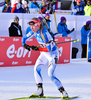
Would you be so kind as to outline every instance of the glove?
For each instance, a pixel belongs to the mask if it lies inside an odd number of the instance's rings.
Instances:
[[[32,48],[32,50],[36,51],[40,50],[38,48],[40,47],[34,46],[30,46],[26,44],[23,46],[28,50],[30,51],[30,48]]]
[[[70,30],[65,31],[68,33],[66,34],[70,33]]]
[[[31,46],[32,50],[37,51],[39,51],[39,47],[35,46]]]
[[[83,13],[83,10],[80,12]]]
[[[72,32],[76,29],[74,28],[70,31]]]
[[[25,49],[29,50],[30,52],[30,46],[26,44],[24,44]]]
[[[77,15],[79,15],[79,12],[77,12]]]

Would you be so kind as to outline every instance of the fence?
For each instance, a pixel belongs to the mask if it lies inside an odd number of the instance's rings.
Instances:
[[[77,58],[80,58],[81,56],[82,49],[81,48],[81,42],[80,44],[81,39],[81,31],[80,33],[81,27],[87,22],[85,21],[90,20],[90,16],[80,16],[68,15],[64,15],[56,14],[57,23],[59,23],[61,17],[64,16],[66,17],[67,21],[68,28],[71,30],[73,28],[75,28],[75,31],[73,33],[69,34],[69,38],[70,37],[73,39],[79,39],[80,41],[75,43],[72,43],[72,47],[76,47],[80,50],[79,51],[77,54]],[[20,20],[19,22],[22,27],[23,37],[26,33],[26,30],[29,25],[27,24],[30,19],[31,21],[31,18],[36,17],[42,16],[39,14],[23,14],[9,13],[0,13],[0,37],[9,37],[9,35],[8,28],[13,20],[14,16],[16,15],[18,16]],[[51,14],[51,29],[55,34],[56,30],[56,26],[55,23],[54,16],[55,15]]]

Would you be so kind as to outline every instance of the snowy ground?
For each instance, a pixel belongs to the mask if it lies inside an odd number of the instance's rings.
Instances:
[[[75,60],[74,58],[71,63],[67,64],[63,64],[57,65],[57,67],[55,71],[56,76],[60,79],[63,85],[70,96],[74,96],[79,95],[79,98],[75,99],[76,100],[91,100],[91,63],[86,62],[86,60],[85,59],[81,60],[82,59]],[[0,100],[7,100],[19,97],[28,96],[29,96],[34,92],[35,92],[37,88],[35,82],[33,70],[33,66],[19,66],[17,67],[0,67]],[[45,67],[42,71],[43,78],[44,84],[44,94],[47,96],[61,96],[60,92],[57,90],[56,86],[52,83],[47,74],[47,67]],[[55,100],[60,100],[58,99],[52,99]],[[45,99],[40,99],[43,100]],[[32,100],[34,100],[33,98]],[[38,98],[37,100],[39,100]],[[48,100],[47,98],[46,100]]]

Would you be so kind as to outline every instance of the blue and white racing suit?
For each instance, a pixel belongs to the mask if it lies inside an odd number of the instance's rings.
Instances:
[[[62,87],[62,85],[59,79],[55,77],[54,72],[57,65],[58,60],[59,58],[59,54],[58,49],[54,41],[53,40],[53,39],[49,32],[45,29],[41,32],[43,32],[43,35],[45,39],[44,41],[41,35],[40,30],[38,30],[38,31],[34,33],[31,31],[22,38],[22,45],[24,46],[25,43],[26,45],[26,40],[29,38],[35,37],[38,42],[42,47],[46,47],[48,50],[48,52],[42,51],[40,54],[40,55],[37,60],[34,67],[34,74],[36,82],[36,84],[40,83],[44,83],[43,82],[41,74],[41,70],[44,66],[48,65],[48,75],[50,78],[54,83],[57,87],[58,89]]]

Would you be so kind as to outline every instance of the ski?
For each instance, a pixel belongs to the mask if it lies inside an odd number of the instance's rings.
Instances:
[[[32,96],[28,97],[24,97],[12,99],[9,100],[17,100],[30,99],[40,99],[38,98],[43,99],[41,98],[46,99],[60,99],[61,98],[63,100],[68,100],[78,98],[78,96],[76,96],[65,98],[59,97],[47,96],[37,96],[33,97]]]
[[[62,100],[69,100],[78,98],[80,96],[72,96],[74,97],[62,98]]]

